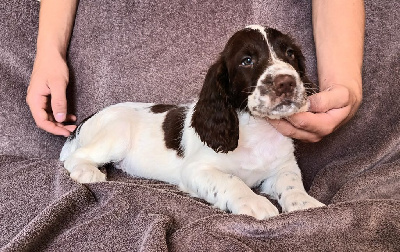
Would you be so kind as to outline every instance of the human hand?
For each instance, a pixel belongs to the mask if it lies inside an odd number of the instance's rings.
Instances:
[[[49,51],[41,54],[38,53],[35,60],[30,82],[27,92],[26,101],[29,106],[33,117],[38,127],[50,133],[67,137],[77,127],[74,125],[64,125],[63,122],[73,121],[77,120],[75,116],[67,113],[66,89],[68,84],[69,76],[68,68],[65,60],[58,52],[54,53]]]
[[[286,136],[304,141],[305,142],[318,142],[325,136],[331,133],[352,118],[357,110],[361,102],[361,95],[345,86],[336,84],[320,92],[309,97],[310,105],[308,112],[298,113],[284,119],[276,120],[268,119],[269,122],[281,133]]]

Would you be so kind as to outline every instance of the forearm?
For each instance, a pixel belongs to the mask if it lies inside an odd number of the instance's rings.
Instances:
[[[78,0],[41,0],[39,19],[39,28],[37,42],[37,53],[47,52],[52,53],[56,52],[61,54],[62,57],[65,58],[73,26]]]
[[[321,91],[335,84],[339,84],[347,87],[355,95],[358,102],[361,102],[362,96],[362,83],[361,74],[363,55],[364,32],[365,20],[364,2],[361,0],[313,0],[313,22],[314,36],[316,47],[319,81]]]

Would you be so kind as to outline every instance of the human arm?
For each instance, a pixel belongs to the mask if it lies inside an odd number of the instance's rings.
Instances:
[[[352,118],[361,104],[362,96],[362,82],[361,73],[363,54],[364,33],[365,19],[364,2],[361,0],[313,0],[313,21],[314,37],[316,48],[319,83],[321,92],[313,95],[309,97],[310,103],[309,112],[296,114],[284,120],[269,120],[272,125],[283,134],[298,139],[308,142],[316,142],[332,132]]]
[[[67,114],[67,109],[66,90],[69,79],[69,74],[68,67],[66,63],[66,54],[73,26],[78,0],[65,0],[61,1],[47,0],[42,0],[40,5],[39,22],[39,27],[37,41],[37,51],[26,99],[34,119],[38,127],[53,134],[67,136],[75,129],[76,125],[64,125],[63,122],[76,120],[74,115]],[[49,106],[49,99],[51,108]]]

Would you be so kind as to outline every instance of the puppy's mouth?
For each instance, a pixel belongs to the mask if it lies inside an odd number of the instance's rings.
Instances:
[[[286,100],[280,103],[273,108],[271,110],[266,116],[272,119],[278,119],[290,116],[300,111],[302,106],[302,105],[297,102]]]
[[[272,75],[266,74],[262,75],[257,83],[257,87],[248,97],[248,106],[250,113],[254,116],[273,119],[279,119],[288,117],[296,113],[308,111],[309,105],[305,91],[304,85],[295,71],[290,69],[283,73]],[[283,71],[281,68],[275,71]]]
[[[288,117],[296,113],[303,112],[307,111],[309,107],[309,103],[307,99],[300,102],[296,101],[290,100],[285,99],[274,105],[267,106],[263,103],[259,103],[256,107],[249,107],[250,113],[254,116],[265,118],[274,119],[280,119]]]
[[[295,105],[295,106],[299,104],[295,102],[294,101],[285,99],[286,100],[281,101],[278,105],[273,108],[273,110],[278,110],[282,108],[282,107]]]

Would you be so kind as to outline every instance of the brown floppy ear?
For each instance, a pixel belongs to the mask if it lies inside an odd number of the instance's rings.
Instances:
[[[206,76],[200,95],[199,99],[194,109],[191,125],[204,143],[216,152],[221,152],[226,153],[235,149],[238,145],[239,133],[239,127],[238,116],[236,111],[232,104],[229,89],[230,87],[228,71],[223,60],[220,59],[210,67]]]

